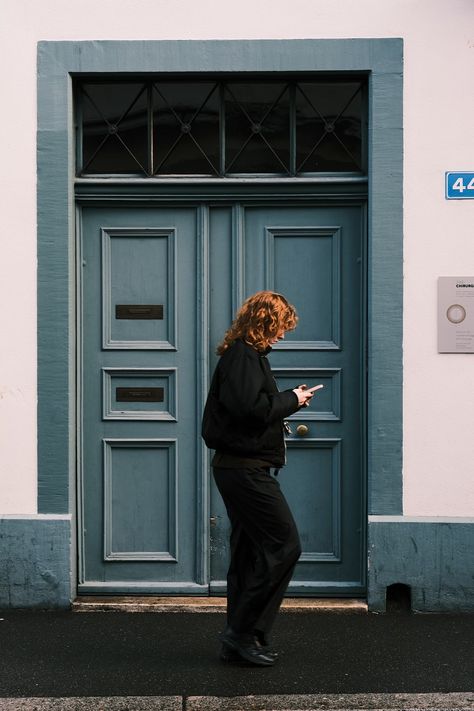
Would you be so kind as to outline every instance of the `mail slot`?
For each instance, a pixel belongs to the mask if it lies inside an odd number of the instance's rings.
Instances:
[[[146,319],[163,320],[163,305],[142,305],[138,304],[136,305],[116,305],[115,312],[116,319]]]
[[[144,388],[136,387],[132,388],[116,387],[116,402],[163,402],[164,398],[164,388],[160,387],[150,387]]]

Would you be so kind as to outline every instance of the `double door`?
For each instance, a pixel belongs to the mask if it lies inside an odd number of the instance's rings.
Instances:
[[[209,455],[200,437],[200,421],[210,376],[217,361],[215,350],[243,298],[263,288],[281,292],[297,307],[299,326],[274,348],[269,358],[280,390],[303,383],[324,385],[310,406],[289,418],[292,434],[287,437],[287,465],[278,476],[299,527],[303,551],[290,586],[290,595],[361,595],[365,586],[364,413],[364,225],[362,204],[312,204],[268,199],[260,202],[188,203],[134,207],[121,206],[81,207],[78,231],[80,382],[79,592],[88,593],[224,594],[228,552],[228,521],[209,469]]]

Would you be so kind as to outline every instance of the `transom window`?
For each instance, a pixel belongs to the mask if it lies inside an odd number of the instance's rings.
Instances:
[[[103,175],[128,175],[145,177],[194,176],[223,177],[245,175],[303,176],[324,173],[366,173],[366,78],[342,77],[335,79],[308,75],[275,79],[249,78],[151,78],[132,80],[84,80],[75,84],[75,96],[77,139],[77,175],[83,177]]]

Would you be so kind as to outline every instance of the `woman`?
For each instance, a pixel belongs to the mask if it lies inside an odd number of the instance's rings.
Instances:
[[[266,357],[272,346],[297,324],[297,316],[294,308],[282,295],[269,291],[260,291],[245,301],[217,351],[221,357],[214,373],[204,413],[202,433],[207,445],[216,451],[212,463],[215,482],[224,501],[231,524],[230,550],[231,558],[227,579],[227,627],[223,634],[221,658],[226,661],[243,660],[261,666],[272,666],[277,655],[268,648],[268,636],[301,551],[299,538],[295,522],[277,481],[271,474],[271,468],[280,469],[285,463],[284,419],[309,402],[314,392],[302,385],[293,390],[279,392]]]

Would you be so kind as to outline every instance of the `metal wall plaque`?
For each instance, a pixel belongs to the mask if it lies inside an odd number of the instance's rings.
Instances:
[[[164,402],[164,387],[134,387],[130,388],[120,387],[116,387],[116,402]]]
[[[474,276],[469,277],[438,277],[438,353],[474,353]]]
[[[134,305],[116,305],[115,310],[115,315],[116,319],[148,319],[163,320],[163,305],[140,305],[136,304]]]
[[[446,199],[474,199],[474,172],[446,172],[445,179]]]

